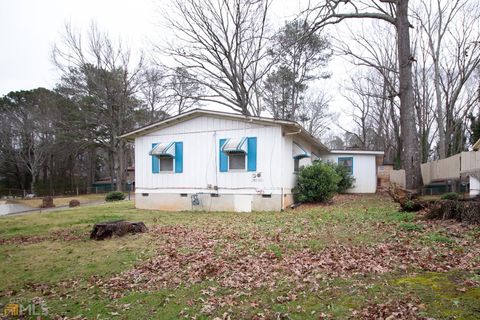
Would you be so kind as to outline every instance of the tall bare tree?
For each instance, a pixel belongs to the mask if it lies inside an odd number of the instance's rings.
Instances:
[[[312,33],[329,25],[337,24],[346,19],[378,19],[387,22],[396,28],[397,47],[399,72],[399,86],[401,134],[403,143],[402,164],[406,172],[406,187],[413,190],[418,188],[422,183],[420,171],[420,151],[414,104],[412,64],[414,59],[411,53],[409,11],[409,0],[360,0],[356,1],[334,0],[326,0],[307,10],[307,19],[312,20]]]
[[[105,148],[109,155],[112,186],[116,179],[116,186],[119,191],[125,182],[127,162],[126,153],[129,149],[124,140],[117,138],[123,133],[133,128],[135,124],[133,115],[139,104],[135,97],[140,83],[139,79],[142,69],[143,58],[141,56],[136,63],[132,62],[130,50],[124,48],[121,43],[114,43],[106,33],[100,32],[96,25],[92,24],[87,40],[83,41],[80,32],[75,32],[70,25],[66,25],[63,40],[54,46],[52,54],[54,63],[62,71],[62,81],[59,87],[60,92],[80,104],[87,124],[86,133],[92,141]]]
[[[465,86],[475,69],[480,63],[480,27],[478,23],[480,16],[480,8],[478,4],[468,0],[455,0],[451,1],[433,0],[421,0],[418,5],[411,11],[420,28],[420,37],[425,43],[424,49],[428,52],[427,63],[431,63],[433,71],[433,84],[435,92],[436,121],[438,130],[438,155],[440,159],[444,158],[458,151],[451,148],[451,139],[457,129],[458,124],[463,122],[454,118],[455,114],[461,114],[460,119],[465,118],[469,111],[468,104],[461,101]]]
[[[172,106],[173,98],[169,88],[169,78],[167,72],[162,68],[156,66],[154,67],[147,67],[141,72],[140,77],[139,94],[141,99],[145,103],[149,110],[150,121],[162,120],[168,116]]]
[[[297,118],[304,128],[305,128],[314,136],[320,138],[324,136],[331,128],[331,124],[337,115],[329,110],[331,99],[324,91],[315,91],[305,97],[299,109]]]
[[[266,44],[268,38],[266,34],[266,21],[270,0],[172,0],[173,9],[164,15],[175,35],[175,45],[160,49],[173,57],[178,67],[188,70],[191,80],[208,89],[198,98],[204,101],[216,102],[243,114],[258,114],[262,111],[257,96],[260,82],[269,70],[270,64],[267,60],[268,56]]]

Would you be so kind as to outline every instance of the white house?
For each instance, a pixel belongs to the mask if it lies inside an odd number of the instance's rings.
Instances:
[[[292,189],[295,185],[298,168],[319,159],[328,159],[352,166],[352,172],[357,181],[353,192],[376,192],[376,175],[375,154],[344,153],[340,151],[332,153],[321,143],[295,122],[206,110],[196,109],[160,122],[142,127],[120,137],[135,141],[135,161],[136,207],[143,209],[156,209],[177,211],[186,210],[229,211],[276,211],[281,210],[293,203]],[[347,164],[343,158],[350,158]]]

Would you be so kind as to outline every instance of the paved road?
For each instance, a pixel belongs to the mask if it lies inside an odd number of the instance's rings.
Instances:
[[[27,206],[19,204],[9,204],[4,201],[0,201],[0,216],[3,216],[17,214],[38,213],[45,212],[70,209],[68,205],[60,206],[52,208],[34,208]],[[82,207],[89,206],[97,205],[107,203],[103,200],[97,201],[86,203],[81,204]]]

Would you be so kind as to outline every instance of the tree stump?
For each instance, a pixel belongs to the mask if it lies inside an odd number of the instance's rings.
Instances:
[[[80,206],[80,204],[79,200],[74,199],[69,202],[69,206],[70,208]]]
[[[116,236],[120,237],[125,235],[129,233],[131,234],[142,233],[149,231],[143,222],[131,222],[123,220],[119,220],[117,221],[112,221],[95,224],[92,231],[90,235],[90,239],[98,240],[102,240]]]
[[[53,197],[49,196],[47,196],[42,199],[42,203],[41,208],[50,208],[55,207],[55,204],[53,202]]]
[[[452,219],[469,224],[480,224],[480,201],[470,200],[438,200],[431,206],[427,208],[427,212],[426,217],[430,219],[441,219],[443,220]]]

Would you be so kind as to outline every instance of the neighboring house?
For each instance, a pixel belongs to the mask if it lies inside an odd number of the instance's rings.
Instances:
[[[294,188],[299,168],[316,160],[329,159],[352,167],[352,172],[356,179],[356,186],[352,192],[375,192],[376,180],[375,153],[348,152],[340,151],[332,153],[321,143],[295,122],[206,110],[196,109],[127,133],[120,137],[135,141],[135,179],[136,207],[144,209],[156,209],[177,211],[184,210],[233,211],[279,211],[293,203],[292,189]]]

